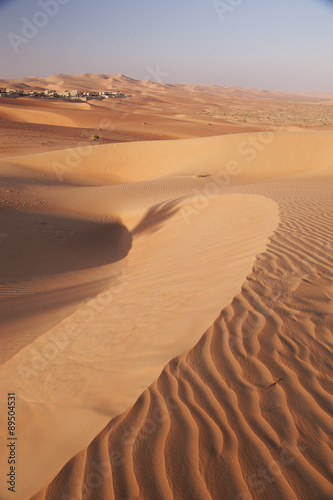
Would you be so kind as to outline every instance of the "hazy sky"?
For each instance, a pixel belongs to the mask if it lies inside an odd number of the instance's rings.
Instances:
[[[47,76],[60,73],[121,73],[136,79],[160,80],[169,83],[193,82],[282,90],[333,90],[333,68],[332,59],[333,37],[333,1],[327,0],[99,0],[0,0],[0,78],[18,78],[26,76]]]

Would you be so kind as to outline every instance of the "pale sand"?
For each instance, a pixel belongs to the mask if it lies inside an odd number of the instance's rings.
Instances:
[[[18,393],[19,478],[15,498],[41,500],[62,498],[131,499],[248,499],[253,498],[328,499],[332,497],[332,392],[331,377],[333,291],[332,274],[332,182],[333,134],[329,132],[279,132],[169,141],[95,146],[75,162],[76,149],[1,160],[3,214],[1,232],[8,234],[1,241],[1,314],[6,324],[2,332],[1,405],[8,391]],[[6,450],[0,449],[0,470],[6,470]],[[0,498],[13,498],[1,483]]]
[[[102,100],[91,100],[87,102],[72,102],[24,98],[14,99],[0,98],[0,117],[14,119],[20,122],[40,123],[100,129],[100,136],[107,136],[110,131],[158,139],[187,138],[267,130],[333,130],[333,116],[332,93],[300,93],[292,94],[261,90],[211,85],[199,85],[183,84],[171,85],[146,81],[137,81],[122,75],[85,75],[58,75],[45,78],[28,78],[17,81],[0,80],[0,85],[8,88],[28,90],[59,90],[76,89],[82,91],[122,91],[127,97]]]

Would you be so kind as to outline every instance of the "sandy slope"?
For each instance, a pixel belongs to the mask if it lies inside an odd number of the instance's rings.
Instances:
[[[281,133],[253,134],[159,142],[97,146],[80,154],[77,149],[1,160],[1,168],[8,178],[2,196],[8,233],[0,245],[2,268],[1,294],[5,299],[6,327],[2,335],[5,354],[0,371],[2,405],[7,391],[19,393],[20,421],[20,481],[16,498],[26,499],[47,487],[33,499],[75,498],[162,499],[332,498],[331,378],[332,280],[329,255],[332,251],[332,133]],[[1,470],[5,467],[6,450],[0,449]],[[26,304],[25,316],[18,318],[14,312]],[[2,487],[1,498],[12,498]],[[22,262],[22,269],[16,269],[15,262]]]
[[[11,379],[11,390],[20,394],[21,422],[22,428],[20,432],[21,484],[18,495],[23,498],[43,486],[45,479],[50,480],[63,464],[84,447],[109,420],[131,406],[142,391],[157,377],[167,362],[180,352],[188,350],[219,313],[221,301],[228,303],[240,287],[254,260],[254,255],[263,249],[268,235],[277,226],[277,208],[275,204],[261,197],[238,195],[204,198],[205,211],[196,192],[208,185],[209,180],[183,176],[141,183],[133,183],[119,186],[83,187],[36,186],[19,194],[17,202],[9,200],[9,217],[13,205],[22,212],[17,223],[35,225],[41,222],[36,216],[25,219],[25,212],[43,213],[46,234],[41,229],[43,259],[33,259],[38,251],[34,237],[26,242],[24,255],[14,254],[13,261],[24,259],[28,274],[17,268],[5,267],[2,275],[7,276],[4,310],[8,325],[3,343],[11,357],[0,370],[1,386],[6,387],[5,380]],[[41,157],[46,171],[49,164],[48,154],[35,157],[7,160],[17,168],[33,163],[38,168]],[[81,291],[80,298],[98,291],[91,286],[103,286],[104,292],[79,307],[76,291]],[[27,317],[16,318],[14,312],[20,299],[26,306]],[[106,242],[112,250],[119,244],[115,257],[102,258]],[[125,269],[114,265],[129,252]],[[51,427],[62,428],[62,436],[45,431]],[[147,158],[151,165],[151,175],[158,173],[157,165]],[[54,451],[51,460],[44,455],[50,447]],[[65,321],[58,322],[70,313],[69,307],[77,309]],[[35,451],[35,461],[29,461],[32,446]],[[133,163],[131,176],[135,175],[138,167]],[[38,304],[38,310],[32,312],[31,303]],[[189,155],[190,145],[186,142],[183,146]],[[110,390],[115,394],[111,401],[107,398]],[[99,164],[97,156],[91,165]],[[142,178],[148,177],[146,171],[141,173]],[[42,336],[41,326],[48,331]],[[2,466],[7,456],[1,455]],[[41,440],[35,443],[36,432]],[[61,251],[61,259],[54,258]],[[15,247],[21,248],[16,238]],[[22,234],[18,224],[17,233]],[[8,254],[5,263],[11,260]]]
[[[88,447],[69,462],[46,490],[35,496],[34,500],[51,499],[62,493],[62,498],[121,499],[266,499],[331,499],[333,494],[332,445],[332,314],[333,310],[332,257],[332,180],[311,180],[247,185],[236,189],[246,193],[260,193],[279,201],[281,209],[281,221],[265,252],[261,254],[239,292],[192,350],[175,358],[166,366],[161,375],[141,396],[130,410],[113,420]]]
[[[93,129],[102,137],[107,136],[111,132],[135,134],[152,139],[182,138],[217,135],[262,130],[253,124],[235,123],[219,117],[207,119],[207,113],[201,110],[202,117],[192,105],[192,101],[187,102],[186,93],[179,100],[178,106],[184,106],[187,110],[183,113],[179,113],[179,108],[174,108],[166,101],[159,98],[154,107],[151,102],[155,100],[150,89],[149,96],[137,97],[131,96],[125,99],[97,100],[86,102],[66,102],[62,100],[48,100],[28,98],[20,98],[16,99],[4,98],[0,99],[0,118],[20,123],[43,124],[56,126],[80,128],[84,133],[86,128]]]
[[[9,116],[21,122],[64,124],[79,127],[99,128],[105,131],[114,127],[119,132],[134,133],[153,138],[188,138],[256,131],[269,130],[276,127],[280,130],[296,129],[333,130],[333,117],[332,96],[328,93],[306,93],[292,94],[261,90],[214,85],[170,84],[149,81],[154,75],[146,75],[143,80],[135,80],[122,75],[97,75],[88,73],[81,75],[56,75],[45,78],[34,77],[18,80],[0,80],[0,85],[11,89],[36,90],[59,90],[76,89],[82,91],[120,91],[127,97],[106,100],[71,103],[59,101],[25,98],[14,99],[17,105],[11,104],[12,110],[6,109],[8,98],[0,98],[0,116]]]
[[[45,153],[34,156],[8,158],[2,163],[19,167],[25,167],[46,173],[50,181],[58,181],[58,187],[65,181],[72,182],[93,176],[104,178],[104,183],[114,183],[114,178],[120,178],[126,181],[142,181],[157,177],[175,175],[212,175],[212,181],[222,186],[240,177],[255,176],[277,176],[322,170],[332,165],[332,132],[304,132],[266,132],[247,134],[234,134],[229,136],[194,139],[183,141],[151,141],[136,143],[107,145],[96,148],[90,146]]]

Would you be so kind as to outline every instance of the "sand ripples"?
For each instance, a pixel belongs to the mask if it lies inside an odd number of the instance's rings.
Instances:
[[[169,500],[174,499],[238,499],[329,499],[333,497],[333,420],[332,341],[333,283],[331,271],[333,256],[332,235],[333,223],[332,212],[333,202],[328,183],[319,180],[306,180],[242,185],[226,188],[228,192],[256,193],[270,197],[280,204],[281,222],[264,253],[258,256],[252,272],[245,281],[240,292],[220,315],[194,348],[169,362],[159,377],[140,397],[131,409],[113,420],[86,450],[74,457],[62,470],[46,490],[35,496],[34,500],[62,498]]]

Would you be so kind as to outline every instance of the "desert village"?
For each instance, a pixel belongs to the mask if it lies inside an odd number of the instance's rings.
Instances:
[[[5,89],[7,88],[0,87],[0,97],[8,97],[10,98],[27,97],[49,99],[64,99],[86,101],[93,99],[97,99],[99,100],[113,98],[122,98],[127,96],[119,91],[99,91],[83,92],[76,90],[68,90],[62,91],[50,90],[40,91],[40,92],[31,90],[27,91],[21,90]]]

